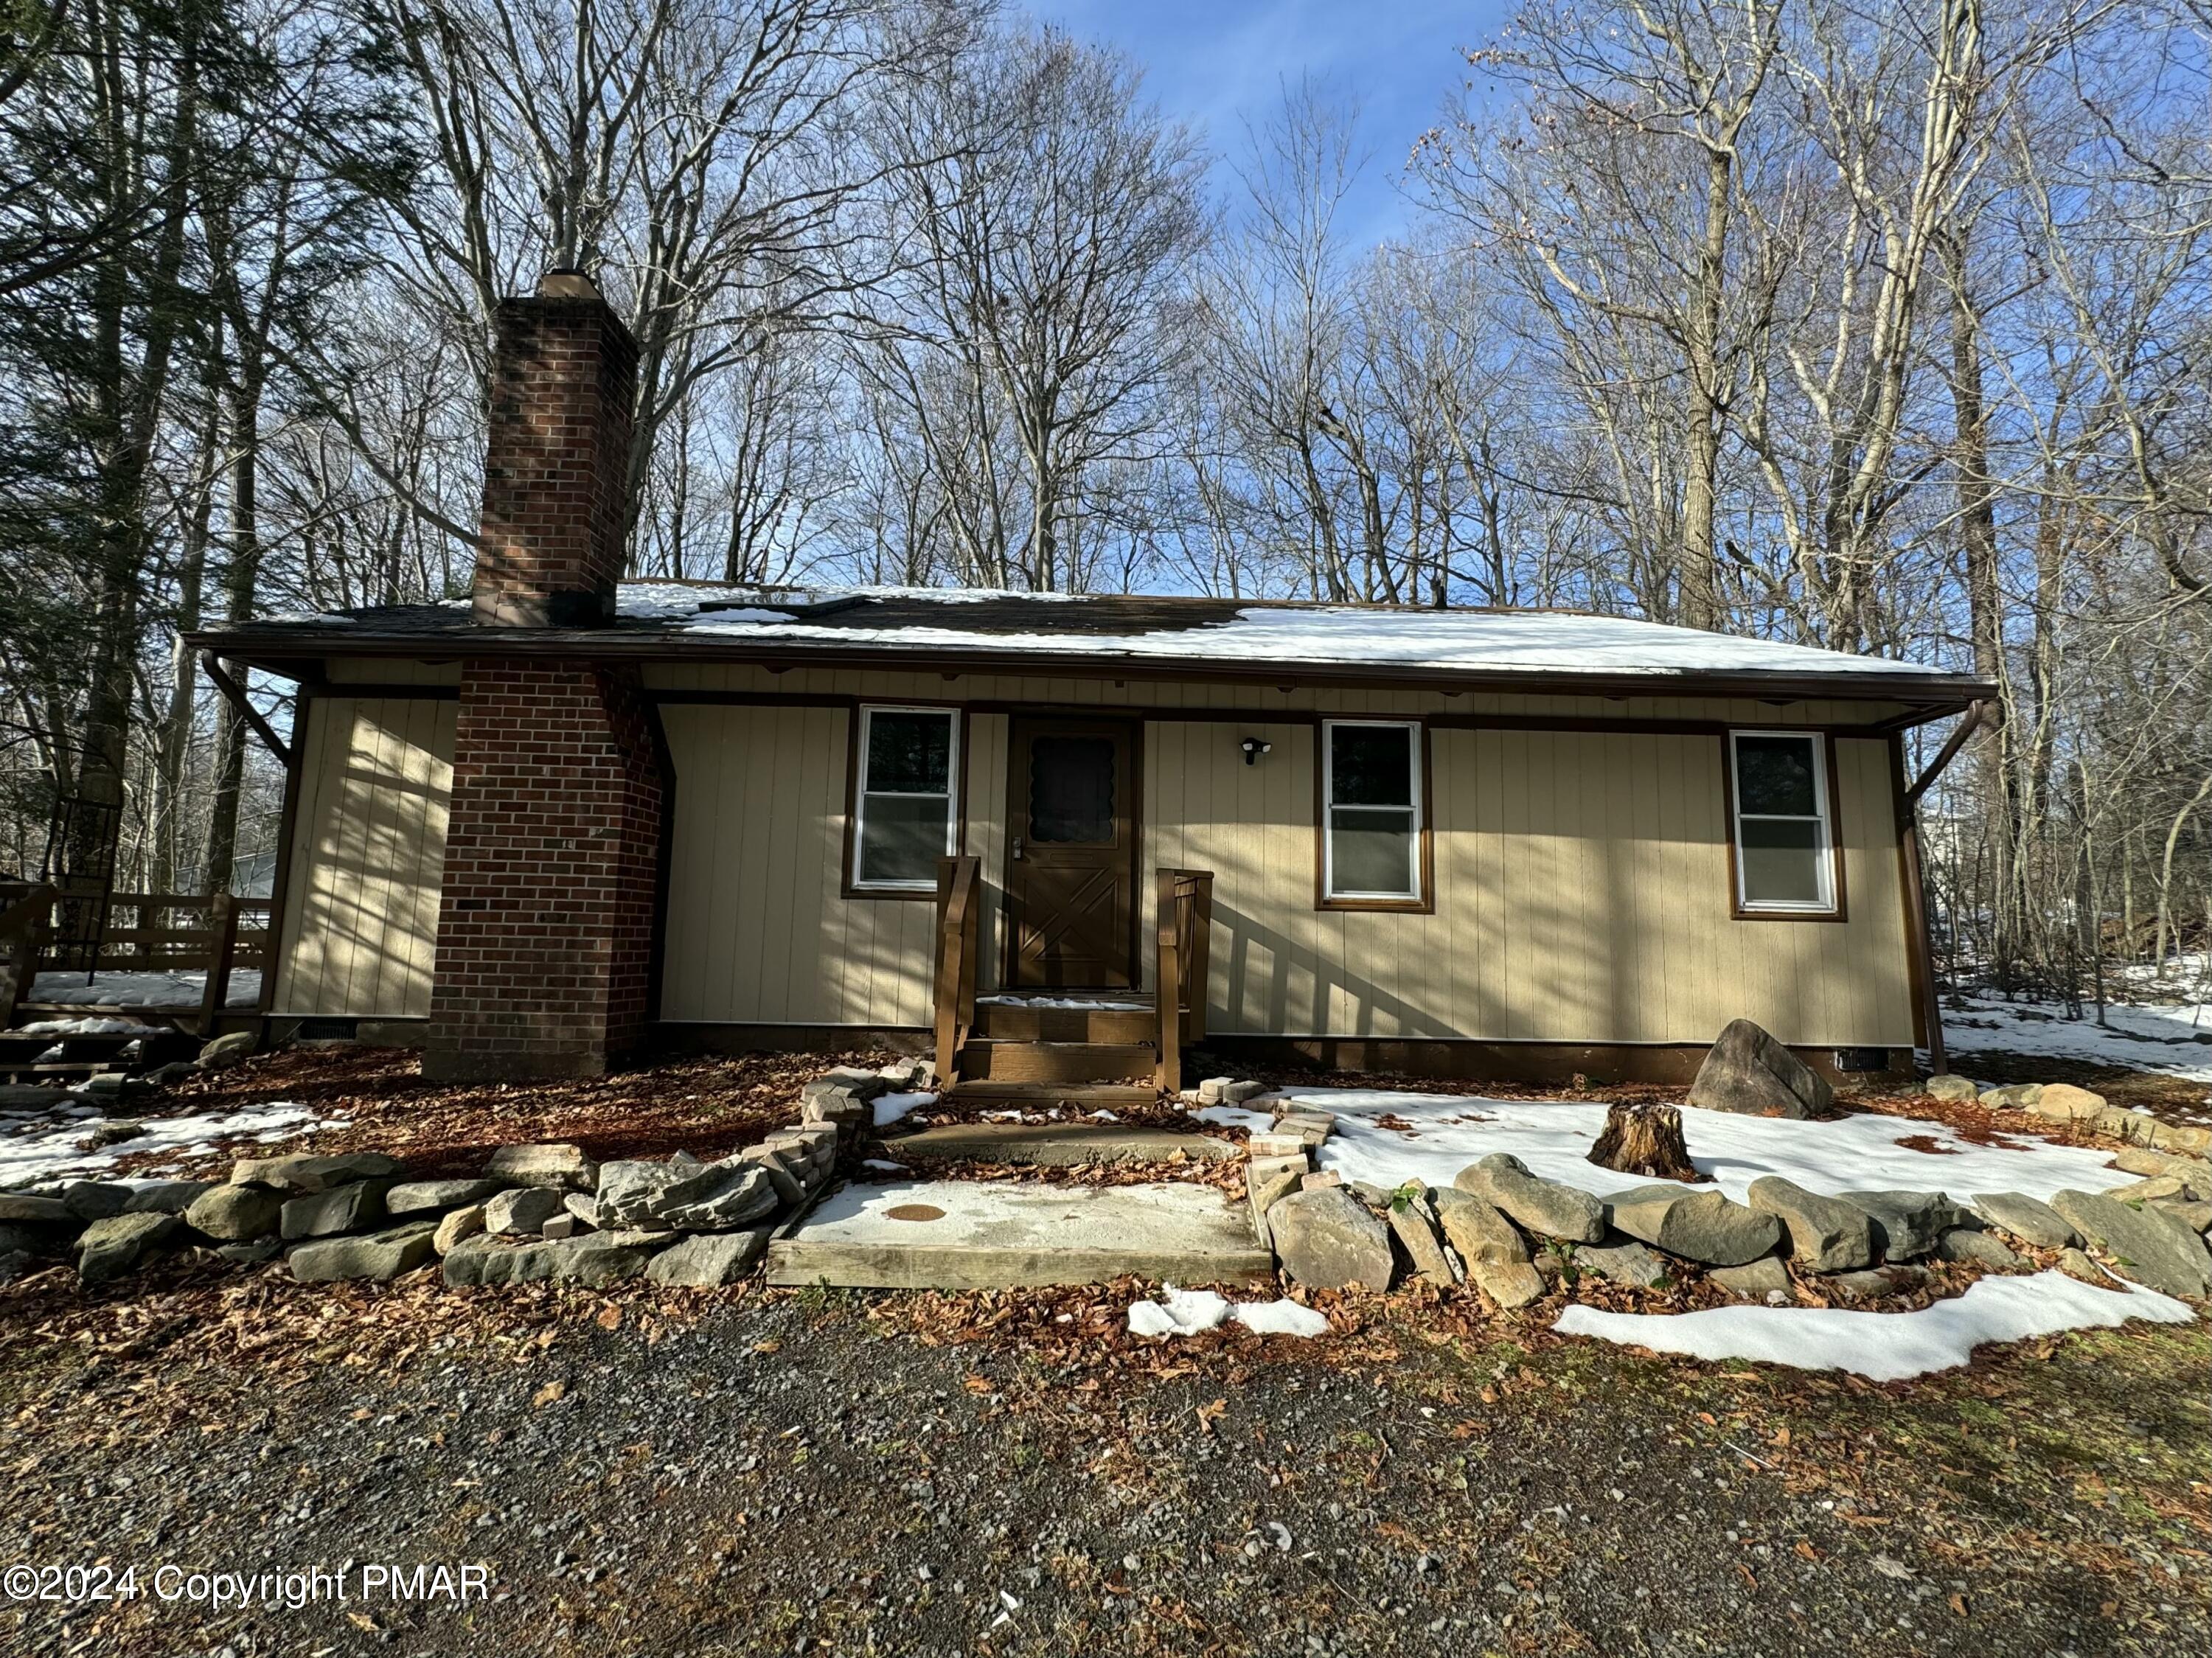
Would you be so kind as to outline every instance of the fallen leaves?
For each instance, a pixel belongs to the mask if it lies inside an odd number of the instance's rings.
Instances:
[[[567,1388],[565,1382],[556,1378],[544,1384],[533,1394],[531,1402],[532,1409],[540,1409],[559,1402],[566,1395]]]

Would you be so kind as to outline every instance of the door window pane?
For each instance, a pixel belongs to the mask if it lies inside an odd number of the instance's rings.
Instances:
[[[1735,836],[1738,903],[1744,909],[1824,914],[1836,910],[1832,841],[1821,736],[1813,733],[1737,732],[1729,736],[1735,799]]]
[[[1403,723],[1333,721],[1325,723],[1325,894],[1331,898],[1419,899],[1421,811],[1418,757],[1419,726]]]
[[[954,711],[866,708],[862,711],[861,764],[859,769],[854,879],[856,886],[934,890],[939,860],[954,850],[957,829],[953,780],[957,769],[957,728]]]
[[[1032,841],[1060,844],[1111,844],[1115,839],[1115,742],[1106,737],[1045,735],[1031,739],[1030,762],[1029,831]]]

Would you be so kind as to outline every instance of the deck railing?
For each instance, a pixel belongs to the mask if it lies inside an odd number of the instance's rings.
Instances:
[[[1163,868],[1157,872],[1156,1011],[1158,1033],[1157,1079],[1162,1090],[1174,1093],[1182,1088],[1182,1049],[1204,1041],[1208,977],[1212,872]]]
[[[204,972],[206,978],[198,1005],[200,1029],[208,1031],[228,1005],[230,980],[237,970],[265,970],[269,963],[270,899],[216,895],[117,892],[109,900],[107,922],[98,947],[92,972]],[[13,885],[0,892],[0,900],[21,893],[4,912],[15,920],[11,929],[0,926],[0,955],[17,948],[37,917],[31,966],[19,983],[0,987],[0,999],[12,988],[10,1002],[31,999],[31,977],[37,972],[76,971],[46,957],[44,950],[57,894],[53,888]]]
[[[10,883],[0,893],[0,1030],[12,1023],[17,1003],[27,998],[38,969],[38,957],[50,926],[57,891],[50,885]]]
[[[980,858],[971,855],[943,857],[939,865],[937,944],[933,979],[935,1064],[939,1086],[950,1086],[955,1078],[957,1057],[975,1023],[977,959],[980,943],[981,904],[979,892]]]

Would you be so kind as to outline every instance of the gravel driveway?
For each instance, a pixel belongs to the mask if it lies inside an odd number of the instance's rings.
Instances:
[[[1504,1325],[1451,1323],[1403,1305],[1339,1308],[1339,1331],[1315,1343],[1222,1333],[1155,1347],[1117,1330],[1126,1297],[1087,1291],[970,1298],[769,1294],[687,1302],[563,1291],[307,1291],[270,1281],[219,1300],[191,1285],[121,1314],[0,1303],[0,1413],[8,1423],[0,1564],[135,1570],[136,1599],[0,1607],[0,1645],[11,1654],[628,1654],[2172,1653],[2212,1649],[2204,1551],[2212,1546],[2203,1327],[2097,1333],[2044,1344],[1919,1383],[1879,1388],[1835,1378],[1656,1361]],[[212,1607],[189,1573],[325,1572],[307,1605]]]

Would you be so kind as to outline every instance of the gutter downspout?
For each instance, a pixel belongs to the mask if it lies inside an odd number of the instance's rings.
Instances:
[[[1920,981],[1921,1012],[1933,1074],[1947,1074],[1948,1068],[1937,995],[1917,814],[1918,802],[1978,729],[1985,725],[1994,727],[1999,711],[1996,703],[1978,699],[1970,704],[1963,718],[1922,774],[1904,791],[1898,805],[1899,843],[1907,899],[1907,921]]]

